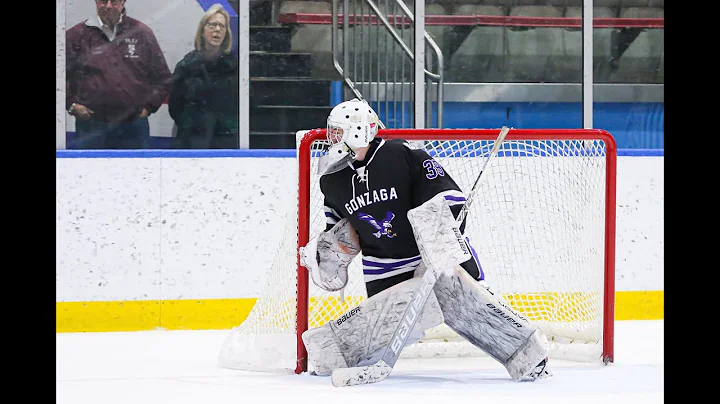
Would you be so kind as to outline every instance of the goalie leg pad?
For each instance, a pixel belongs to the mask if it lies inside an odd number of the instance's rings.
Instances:
[[[321,376],[329,376],[335,368],[339,368],[348,367],[344,357],[341,351],[332,329],[329,324],[305,331],[302,335],[303,341],[308,353],[315,374]]]
[[[513,380],[519,380],[530,372],[542,361],[547,358],[549,351],[549,344],[546,337],[539,328],[522,317],[475,280],[471,278],[463,268],[458,266],[452,275],[440,275],[434,289],[446,323],[450,328],[503,365],[507,370]]]
[[[310,362],[318,375],[329,375],[333,369],[347,367],[364,366],[377,362],[391,342],[393,335],[423,278],[413,278],[376,294],[337,318],[320,327],[305,331],[302,337],[309,354]],[[416,342],[424,335],[424,331],[443,323],[443,316],[434,292],[431,292],[407,341],[408,345]]]

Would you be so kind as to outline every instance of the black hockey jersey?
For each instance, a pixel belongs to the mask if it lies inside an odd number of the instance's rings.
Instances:
[[[412,148],[406,141],[398,139],[388,140],[377,138],[372,141],[364,161],[351,161],[343,170],[321,176],[320,187],[324,195],[326,230],[343,218],[347,218],[358,233],[362,254],[363,274],[371,296],[370,283],[403,274],[408,280],[422,260],[406,213],[440,193],[445,197],[454,215],[458,214],[466,199],[461,189],[440,164],[424,150]],[[468,261],[468,272],[477,279],[482,279],[482,273],[474,250],[470,247],[475,258]]]

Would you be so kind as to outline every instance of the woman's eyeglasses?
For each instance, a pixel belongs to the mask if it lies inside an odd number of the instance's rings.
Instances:
[[[206,22],[206,27],[213,29],[219,28],[223,31],[226,30],[226,26],[224,24],[217,22],[208,22],[207,24]]]

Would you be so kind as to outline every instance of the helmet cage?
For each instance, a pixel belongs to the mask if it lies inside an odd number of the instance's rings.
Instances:
[[[327,130],[326,134],[328,142],[332,145],[338,144],[343,141],[344,134],[345,134],[347,129],[337,123],[333,122],[328,118],[327,126]]]

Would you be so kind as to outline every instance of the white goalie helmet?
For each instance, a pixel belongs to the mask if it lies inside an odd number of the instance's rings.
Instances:
[[[353,150],[368,146],[378,133],[379,125],[379,119],[376,113],[365,100],[360,100],[356,98],[339,104],[332,109],[327,120],[327,129],[326,138],[331,146],[319,158],[318,171],[320,175],[333,173],[343,168],[356,157]]]
[[[344,144],[352,150],[368,146],[378,133],[379,125],[379,120],[378,116],[371,106],[365,101],[356,98],[352,100],[343,102],[334,107],[329,114],[327,121],[327,138],[331,146],[339,144]]]

